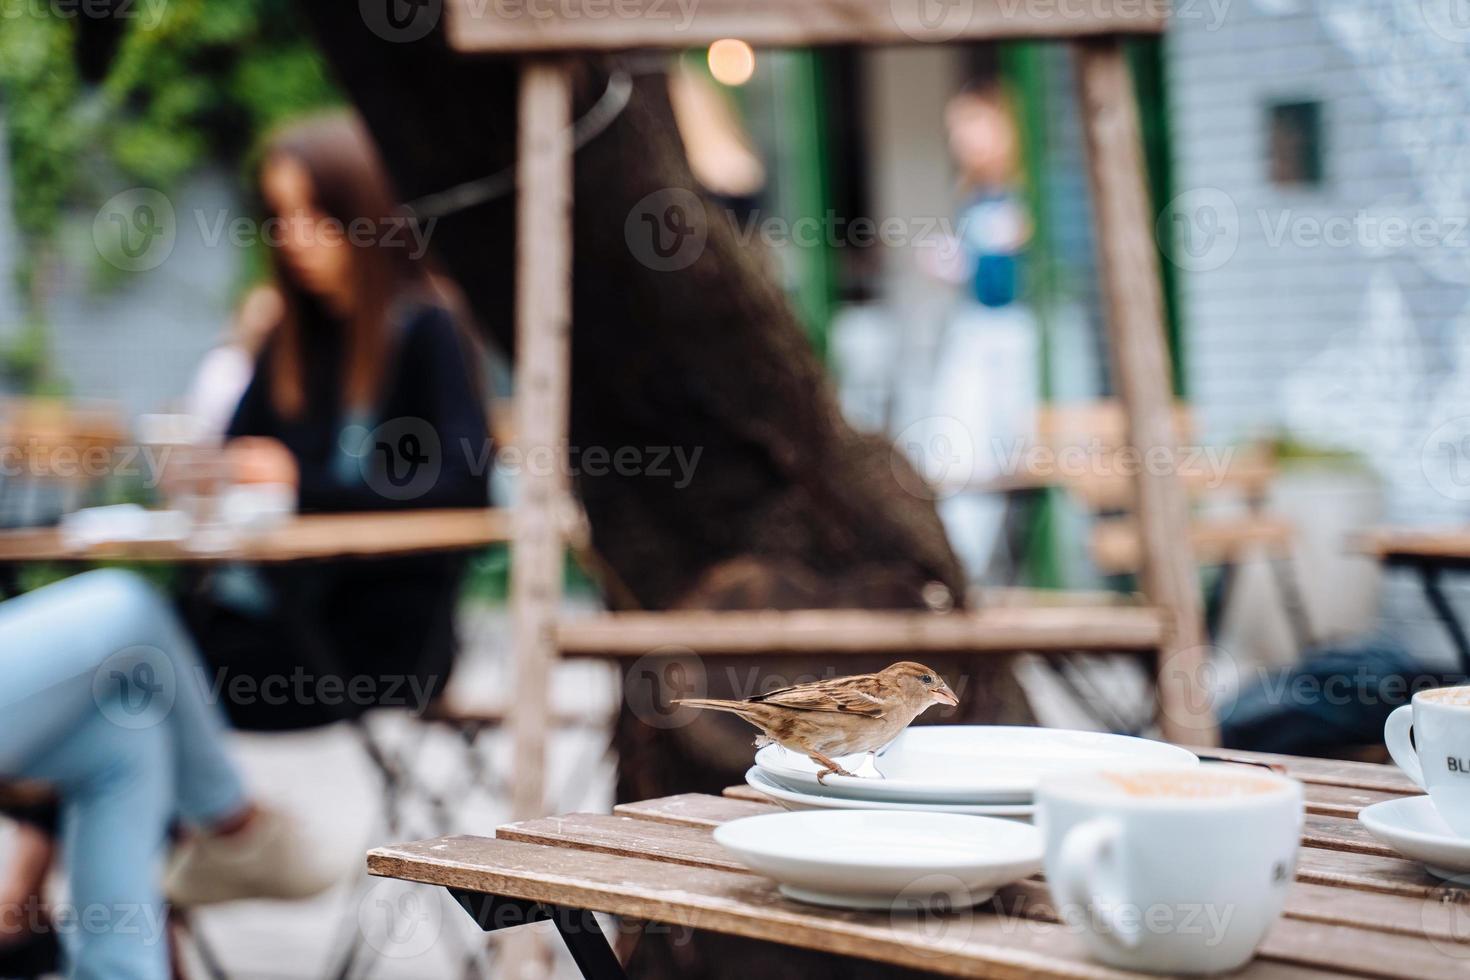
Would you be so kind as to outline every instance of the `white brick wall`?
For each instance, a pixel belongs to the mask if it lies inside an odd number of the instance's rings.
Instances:
[[[1202,222],[1201,204],[1234,207],[1239,241],[1179,276],[1189,389],[1207,438],[1225,441],[1274,432],[1363,453],[1384,484],[1386,520],[1398,523],[1466,523],[1470,502],[1438,491],[1425,472],[1424,449],[1432,431],[1470,408],[1470,230],[1462,226],[1470,210],[1470,45],[1436,34],[1416,0],[1234,0],[1216,31],[1201,20],[1176,20],[1166,43],[1176,193],[1186,194],[1183,218]],[[1321,101],[1325,181],[1319,188],[1281,188],[1267,179],[1268,104],[1296,100]],[[1274,232],[1359,217],[1382,239],[1383,219],[1425,219],[1425,232],[1441,244],[1423,248],[1392,246],[1353,230],[1342,245],[1271,239]],[[1447,650],[1413,582],[1391,581],[1384,597],[1384,631],[1425,656]]]

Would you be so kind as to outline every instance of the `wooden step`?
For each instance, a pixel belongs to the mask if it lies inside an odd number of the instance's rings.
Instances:
[[[974,0],[953,4],[932,4],[917,0],[559,0],[554,4],[533,0],[447,0],[447,31],[452,46],[460,51],[490,53],[609,51],[649,48],[682,49],[703,46],[722,38],[738,38],[758,47],[798,47],[841,44],[874,45],[957,42],[1020,38],[1073,38],[1114,34],[1158,34],[1165,28],[1167,7],[1159,3],[1078,4],[1070,8],[1021,0]]]
[[[1159,609],[1141,607],[999,608],[945,614],[859,610],[615,613],[561,622],[557,627],[557,645],[564,656],[635,658],[666,647],[707,655],[737,655],[815,653],[935,653],[1125,651],[1153,651],[1162,646],[1165,622]]]

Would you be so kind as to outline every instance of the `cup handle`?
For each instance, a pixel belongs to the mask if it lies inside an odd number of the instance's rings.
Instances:
[[[1125,898],[1118,858],[1118,844],[1124,832],[1121,824],[1115,819],[1099,817],[1088,820],[1069,830],[1063,840],[1054,883],[1055,896],[1062,905],[1057,911],[1061,914],[1074,907],[1085,916],[1093,916],[1107,926],[1100,934],[1107,940],[1124,949],[1135,949],[1141,941],[1138,922],[1124,922],[1120,914]]]
[[[1393,760],[1404,773],[1417,785],[1422,789],[1426,789],[1421,763],[1411,741],[1413,714],[1412,705],[1402,705],[1391,713],[1385,725],[1384,737],[1387,748]]]

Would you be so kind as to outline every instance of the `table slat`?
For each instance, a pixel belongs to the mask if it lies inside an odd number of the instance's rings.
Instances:
[[[454,836],[376,849],[367,855],[370,874],[588,909],[694,929],[704,929],[961,977],[1025,978],[1041,976],[1090,980],[1138,980],[1145,975],[1113,969],[1087,959],[1080,938],[1060,924],[967,910],[938,916],[912,917],[879,913],[817,909],[784,899],[769,880],[748,874],[504,840]],[[1321,971],[1268,962],[1256,964],[1236,976],[1248,979],[1331,976]]]
[[[1288,917],[1329,925],[1347,925],[1366,930],[1415,937],[1431,935],[1443,942],[1457,946],[1463,935],[1456,932],[1456,918],[1470,908],[1470,894],[1460,889],[1444,889],[1442,896],[1416,890],[1397,895],[1367,893],[1354,888],[1312,883],[1310,876],[1319,875],[1324,878],[1349,871],[1318,860],[1321,856],[1309,847],[1302,852],[1306,877],[1294,884],[1285,906]],[[715,841],[707,827],[675,826],[635,818],[583,813],[514,823],[496,829],[496,838],[741,872],[752,873]],[[1056,920],[1044,885],[1037,880],[1030,900],[1049,906],[1037,914],[1042,918]],[[1432,886],[1433,880],[1421,871],[1420,886]],[[1009,908],[1007,895],[1001,894],[1002,908]],[[1462,948],[1470,963],[1470,944]]]
[[[1212,747],[1184,746],[1203,758],[1252,764],[1262,764],[1278,767],[1287,774],[1306,783],[1331,785],[1378,791],[1400,795],[1417,795],[1423,791],[1395,766],[1344,760],[1324,759]]]

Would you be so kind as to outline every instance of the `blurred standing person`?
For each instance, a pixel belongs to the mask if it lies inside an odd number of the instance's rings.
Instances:
[[[183,411],[199,420],[203,434],[216,438],[222,436],[232,419],[253,376],[256,362],[269,336],[284,315],[284,302],[278,289],[271,283],[252,286],[238,305],[225,341],[204,354],[184,398]]]
[[[313,118],[282,131],[267,146],[259,176],[274,264],[284,308],[227,432],[226,458],[236,482],[284,484],[294,488],[303,513],[487,505],[488,426],[468,340],[430,277],[417,229],[407,227],[371,141],[355,116]],[[465,563],[457,554],[318,564],[296,569],[229,568],[220,573],[190,615],[204,654],[218,670],[228,711],[237,726],[257,730],[295,729],[330,723],[380,705],[424,708],[446,683],[455,653],[452,617]],[[236,678],[246,678],[249,697],[230,696]]]
[[[1005,460],[1022,457],[1014,443],[1033,437],[1040,385],[1037,326],[1024,296],[1025,251],[1031,236],[1031,220],[1024,203],[1020,133],[1008,100],[997,83],[968,86],[948,102],[945,115],[949,149],[958,173],[960,198],[954,256],[946,277],[964,287],[939,343],[930,412],[938,422],[927,435],[929,455],[947,460],[952,473],[975,482],[1007,476]],[[999,496],[955,493],[940,502],[940,513],[972,580],[980,578],[992,563],[1003,530],[1004,502]]]

